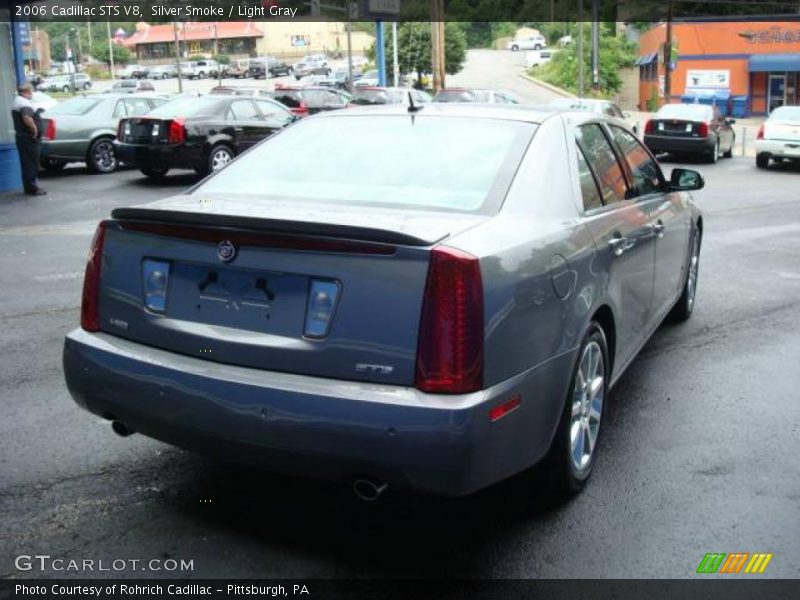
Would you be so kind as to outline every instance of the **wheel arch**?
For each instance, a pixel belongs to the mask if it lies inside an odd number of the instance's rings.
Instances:
[[[610,379],[613,375],[616,355],[617,342],[616,335],[616,321],[612,310],[609,305],[605,304],[597,309],[592,316],[591,320],[597,322],[603,330],[606,340],[608,355],[608,375]]]

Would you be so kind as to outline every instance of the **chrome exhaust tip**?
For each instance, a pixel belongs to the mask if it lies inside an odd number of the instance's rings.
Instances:
[[[352,487],[354,495],[362,501],[370,502],[378,500],[385,492],[388,488],[388,484],[384,482],[371,480],[372,479],[356,479],[353,483]]]
[[[118,435],[122,437],[127,437],[135,433],[133,430],[128,428],[125,424],[120,421],[114,420],[111,425],[113,431]]]

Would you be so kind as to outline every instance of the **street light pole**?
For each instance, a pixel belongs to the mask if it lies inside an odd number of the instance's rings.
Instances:
[[[578,65],[578,96],[583,98],[584,92],[584,50],[583,46],[584,36],[583,5],[583,0],[578,0],[578,41],[577,45]]]
[[[115,79],[115,73],[113,51],[113,46],[114,42],[111,36],[110,20],[107,20],[107,34],[108,38],[109,60],[111,72],[111,77],[112,83]]]
[[[173,29],[175,49],[175,55],[176,71],[178,82],[179,93],[183,93],[182,76],[181,64],[180,55],[180,43],[178,34],[177,23],[176,21],[173,21]]]

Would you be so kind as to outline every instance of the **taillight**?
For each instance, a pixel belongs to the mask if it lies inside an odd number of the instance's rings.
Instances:
[[[444,245],[432,249],[423,302],[418,343],[415,386],[422,391],[432,393],[467,393],[482,389],[484,324],[483,291],[479,259],[465,252]]]
[[[645,131],[644,129],[645,134],[653,134],[655,131],[655,124],[653,120],[648,120],[645,125]]]
[[[177,118],[169,121],[168,132],[168,143],[181,143],[185,142],[186,138],[185,118]]]
[[[764,124],[761,124],[761,125],[758,130],[756,137],[756,139],[764,139]]]
[[[308,106],[303,102],[299,102],[301,103],[295,108],[291,110],[297,115],[300,116],[308,116],[309,112]]]
[[[709,132],[709,128],[708,123],[704,122],[699,123],[698,132],[699,137],[707,137]]]
[[[101,221],[98,225],[91,243],[89,254],[86,266],[83,286],[81,310],[81,326],[85,331],[95,332],[100,330],[99,303],[100,274],[102,263],[102,257],[107,221]]]
[[[50,140],[54,140],[56,136],[56,125],[54,119],[47,119],[46,130],[44,134],[44,137]]]

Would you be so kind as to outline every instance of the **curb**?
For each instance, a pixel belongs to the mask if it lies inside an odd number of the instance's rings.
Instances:
[[[521,73],[519,76],[522,78],[527,80],[563,97],[576,98],[577,96],[563,89],[543,81],[535,78],[525,73]]]

